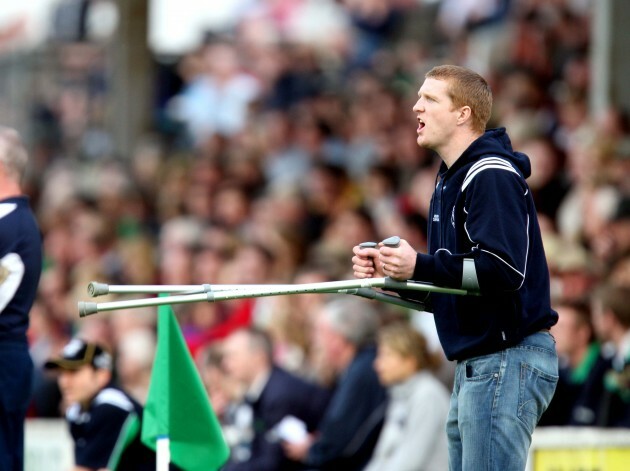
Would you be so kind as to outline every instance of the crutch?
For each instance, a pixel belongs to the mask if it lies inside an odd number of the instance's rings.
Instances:
[[[246,298],[313,293],[328,293],[349,294],[392,304],[416,310],[424,310],[424,303],[405,299],[374,290],[377,288],[396,291],[401,290],[430,292],[461,295],[474,295],[479,294],[471,290],[441,287],[432,284],[412,281],[398,281],[385,276],[384,278],[377,278],[298,284],[226,285],[111,285],[92,281],[88,287],[89,296],[95,297],[107,294],[151,294],[178,293],[167,296],[97,303],[93,302],[78,302],[79,317],[83,317],[104,311],[174,304],[201,302],[213,302]],[[382,244],[397,247],[401,239],[395,236],[384,240]],[[375,242],[366,242],[362,246],[377,246]]]
[[[418,310],[423,307],[423,303],[410,301],[373,290],[376,288],[395,290],[420,291],[464,295],[476,294],[462,289],[440,287],[432,284],[409,281],[398,281],[386,277],[357,280],[347,280],[315,283],[278,285],[207,285],[157,286],[153,285],[123,286],[112,286],[94,282],[90,284],[93,295],[136,292],[145,293],[158,293],[177,292],[181,294],[150,298],[114,301],[101,303],[91,302],[79,302],[79,315],[83,317],[104,311],[142,307],[200,302],[212,302],[247,298],[314,293],[327,293],[350,294],[400,305]]]

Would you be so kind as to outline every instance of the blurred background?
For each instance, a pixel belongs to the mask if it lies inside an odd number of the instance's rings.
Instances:
[[[506,126],[515,149],[529,154],[533,169],[529,183],[537,204],[551,273],[554,303],[586,302],[593,287],[604,280],[630,286],[630,93],[629,87],[630,3],[620,0],[34,0],[0,3],[0,123],[18,128],[28,145],[32,163],[26,187],[43,232],[45,257],[39,297],[31,313],[30,350],[38,367],[75,335],[97,340],[116,352],[119,381],[142,402],[146,393],[155,345],[155,313],[147,311],[104,313],[79,321],[76,302],[87,298],[86,287],[91,279],[114,284],[287,283],[351,278],[351,247],[360,242],[401,235],[419,250],[426,250],[426,218],[439,158],[416,146],[414,102],[425,72],[438,63],[467,65],[486,77],[493,88],[495,103],[491,126]],[[326,378],[311,349],[309,313],[323,300],[308,296],[259,299],[178,307],[176,311],[192,353],[201,366],[214,346],[237,326],[254,324],[267,330],[273,337],[277,363],[310,378]],[[62,413],[54,382],[38,372],[31,417],[60,417]],[[429,317],[380,305],[384,319],[409,317],[439,351]]]

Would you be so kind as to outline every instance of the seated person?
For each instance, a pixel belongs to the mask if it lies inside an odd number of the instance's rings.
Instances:
[[[156,467],[155,453],[140,442],[142,410],[141,406],[126,393],[112,384],[112,356],[99,345],[75,338],[66,345],[59,357],[51,359],[43,365],[46,369],[58,372],[58,381],[66,411],[66,418],[74,444],[75,471],[86,471],[106,469],[120,471],[154,471]]]
[[[610,342],[614,347],[614,354],[610,361],[610,367],[604,375],[604,393],[599,403],[599,408],[595,424],[601,427],[624,428],[630,428],[630,287],[615,283],[611,281],[605,281],[596,289],[592,299],[593,315],[598,335],[603,341]]]
[[[290,420],[302,426],[304,434],[315,429],[325,409],[329,396],[327,391],[296,376],[274,365],[272,355],[272,344],[268,334],[260,329],[250,327],[237,330],[228,336],[223,345],[223,369],[231,379],[241,382],[245,390],[243,401],[236,405],[236,409],[232,411],[232,422],[229,426],[230,433],[225,435],[230,440],[233,436],[231,457],[222,471],[289,471],[302,469],[301,464],[286,457],[281,446],[281,427],[285,421]]]
[[[309,435],[300,441],[284,442],[285,451],[289,456],[306,464],[307,469],[357,471],[362,470],[370,458],[382,427],[386,408],[386,391],[379,382],[373,367],[376,351],[374,341],[378,326],[377,312],[367,301],[350,298],[334,300],[326,304],[318,311],[314,331],[314,347],[336,375],[336,384],[329,404],[315,433]]]
[[[448,449],[446,435],[446,424],[450,401],[450,393],[434,374],[442,359],[430,353],[425,338],[407,322],[399,321],[382,328],[378,335],[377,348],[377,355],[374,366],[381,383],[388,388],[390,400],[386,411],[385,422],[372,457],[364,471],[394,470],[399,471],[426,471],[448,469]]]
[[[596,339],[589,306],[580,302],[564,302],[554,307],[559,316],[558,323],[550,329],[556,340],[556,347],[559,357],[559,379],[555,394],[548,408],[543,414],[539,423],[540,426],[562,426],[566,425],[583,426],[594,426],[604,391],[604,375],[611,366],[610,358],[602,353],[601,344]]]

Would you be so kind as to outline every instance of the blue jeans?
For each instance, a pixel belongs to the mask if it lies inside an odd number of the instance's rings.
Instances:
[[[538,421],[552,399],[558,379],[558,360],[555,348],[555,339],[547,332],[538,332],[527,337],[515,346],[495,353],[457,362],[455,378],[447,425],[450,471],[519,471],[525,469],[533,431]]]

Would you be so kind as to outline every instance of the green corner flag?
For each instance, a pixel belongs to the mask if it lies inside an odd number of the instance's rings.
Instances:
[[[168,437],[170,441],[170,461],[185,471],[216,471],[226,462],[229,455],[229,449],[224,439],[220,425],[211,407],[208,396],[195,365],[189,352],[174,314],[169,306],[159,306],[158,311],[158,334],[157,349],[152,372],[147,400],[144,410],[141,442],[155,451],[158,437]]]

